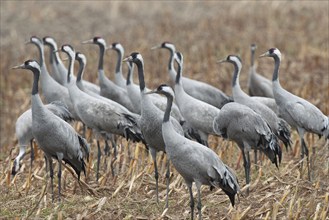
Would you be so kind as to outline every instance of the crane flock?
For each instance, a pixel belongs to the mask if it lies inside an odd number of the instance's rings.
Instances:
[[[81,43],[99,45],[98,74],[99,85],[82,79],[88,58],[80,52],[76,52],[72,45],[65,44],[58,48],[55,39],[49,36],[42,38],[32,36],[28,42],[37,46],[40,56],[38,61],[32,59],[12,68],[30,70],[33,74],[33,80],[31,100],[31,108],[18,117],[16,123],[16,133],[20,152],[13,162],[12,174],[19,172],[21,160],[25,153],[25,148],[31,144],[31,169],[33,157],[32,140],[34,139],[44,154],[49,167],[51,182],[52,198],[54,202],[53,183],[53,171],[52,158],[58,159],[58,199],[61,200],[61,164],[63,160],[74,169],[79,179],[81,171],[86,172],[86,160],[92,160],[89,156],[91,144],[72,127],[72,119],[91,129],[96,138],[98,150],[96,172],[96,181],[99,180],[101,151],[99,138],[104,138],[107,152],[108,148],[107,141],[118,135],[134,142],[142,142],[149,151],[153,161],[156,184],[156,202],[159,203],[158,184],[157,152],[161,151],[167,154],[166,179],[167,186],[166,209],[169,205],[170,162],[185,181],[190,195],[191,219],[194,219],[194,201],[192,189],[193,181],[196,185],[198,197],[198,215],[201,220],[201,185],[208,185],[211,189],[218,186],[228,197],[234,207],[236,195],[241,193],[239,184],[233,169],[223,163],[221,158],[212,150],[208,140],[209,134],[234,141],[241,150],[244,163],[246,184],[250,184],[250,160],[249,151],[253,149],[257,159],[257,151],[264,153],[278,168],[282,158],[282,152],[279,140],[288,148],[291,144],[291,128],[296,129],[300,138],[302,160],[306,155],[308,179],[311,180],[308,148],[304,139],[305,132],[310,132],[329,139],[329,118],[310,102],[287,91],[280,85],[279,76],[281,53],[278,48],[271,48],[259,57],[272,57],[275,61],[272,81],[257,73],[254,63],[256,44],[251,44],[251,64],[248,83],[249,95],[240,89],[239,78],[242,68],[242,62],[239,56],[230,55],[225,59],[219,61],[233,64],[232,89],[232,98],[217,88],[209,84],[192,79],[183,76],[183,54],[177,51],[174,44],[166,42],[149,49],[165,48],[170,52],[168,68],[172,87],[164,83],[154,90],[148,89],[145,83],[144,60],[140,52],[133,52],[125,58],[123,46],[119,43],[113,43],[108,47],[103,37],[95,37]],[[107,78],[104,71],[104,56],[107,48],[117,52],[114,82]],[[46,44],[49,48],[50,74],[46,65],[44,48]],[[68,58],[68,67],[62,61],[58,52],[64,52]],[[138,84],[133,82],[134,65],[136,65],[139,80]],[[128,68],[127,80],[122,67],[123,63],[127,63]],[[39,92],[39,80],[42,91],[46,104],[42,102]],[[78,60],[79,70],[74,72],[74,60]]]

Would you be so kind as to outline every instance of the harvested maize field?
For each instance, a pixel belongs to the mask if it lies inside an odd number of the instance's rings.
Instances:
[[[57,160],[54,160],[54,203],[52,199],[49,175],[46,171],[44,154],[33,141],[34,154],[33,164],[30,158],[31,148],[27,147],[18,172],[14,177],[12,173],[12,166],[19,149],[15,128],[16,119],[31,106],[32,75],[29,71],[10,69],[29,59],[39,60],[39,52],[34,45],[24,43],[32,36],[43,37],[52,36],[59,46],[69,44],[87,57],[87,64],[84,79],[99,85],[97,72],[98,58],[98,48],[80,43],[96,36],[103,37],[109,46],[113,42],[120,42],[125,50],[124,58],[137,51],[144,57],[146,87],[153,89],[164,83],[169,84],[168,65],[169,53],[165,50],[150,50],[165,41],[172,42],[184,56],[184,76],[211,84],[232,97],[232,65],[216,63],[231,54],[240,56],[243,64],[240,79],[241,88],[248,93],[248,73],[250,65],[250,44],[257,43],[256,58],[257,72],[271,80],[274,67],[274,59],[257,57],[275,46],[281,51],[280,81],[283,88],[315,105],[324,115],[329,116],[329,1],[208,1],[154,1],[1,1],[0,66],[0,114],[0,219],[191,219],[189,190],[182,177],[171,164],[169,200],[169,208],[165,209],[166,187],[166,154],[159,152],[157,156],[159,175],[159,203],[156,203],[154,168],[151,156],[143,143],[134,143],[118,136],[116,141],[117,156],[112,147],[109,155],[105,156],[103,150],[100,165],[100,178],[96,183],[97,144],[92,130],[87,129],[86,138],[91,147],[89,159],[86,163],[86,175],[82,174],[79,182],[73,168],[63,162],[61,202],[58,202]],[[306,159],[301,160],[301,143],[296,130],[291,130],[292,146],[287,150],[281,145],[283,157],[278,168],[263,155],[256,165],[251,151],[251,181],[247,195],[243,162],[239,147],[234,142],[212,135],[208,139],[209,146],[237,175],[241,191],[236,198],[235,207],[231,205],[229,199],[220,188],[210,190],[208,186],[202,186],[202,219],[300,219],[329,220],[329,141],[309,132],[304,135],[308,146],[310,158],[311,181],[308,180]],[[106,50],[104,61],[104,70],[107,77],[113,81],[117,56],[113,50]],[[70,124],[82,135],[82,124],[76,121]],[[45,46],[45,58],[50,75],[49,48]],[[193,192],[197,205],[197,190],[193,184]],[[124,78],[127,73],[127,65],[123,64]],[[138,83],[137,67],[133,82]],[[195,206],[195,219],[199,215]],[[63,60],[67,56],[61,53]]]

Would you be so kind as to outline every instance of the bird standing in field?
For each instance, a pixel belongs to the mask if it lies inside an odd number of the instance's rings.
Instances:
[[[309,132],[314,133],[329,139],[329,118],[322,113],[318,108],[309,102],[304,99],[297,96],[289,92],[282,87],[281,87],[279,79],[279,69],[281,61],[281,53],[279,49],[275,48],[271,48],[266,52],[259,57],[272,57],[274,60],[274,68],[272,81],[274,97],[279,108],[279,112],[282,118],[294,128],[296,128],[300,138],[301,148],[301,158],[303,159],[305,155],[307,159],[308,179],[311,180],[310,170],[309,165],[309,153],[308,148],[305,142],[304,137],[305,132]]]
[[[186,77],[182,77],[183,87],[187,94],[197,99],[219,108],[220,108],[227,103],[233,101],[232,99],[223,92],[217,88],[209,84],[195,80]],[[157,46],[152,47],[151,49],[155,49],[162,48],[169,50],[170,56],[168,66],[168,71],[172,82],[175,82],[177,73],[174,67],[174,59],[176,51],[174,44],[168,42],[164,42]]]
[[[168,99],[167,104],[167,108],[164,115],[162,125],[162,133],[166,146],[166,150],[169,157],[176,170],[182,175],[188,187],[190,196],[191,218],[192,220],[194,217],[194,200],[192,190],[192,184],[195,182],[198,194],[198,203],[197,207],[199,216],[199,219],[202,219],[201,208],[202,208],[201,199],[201,185],[207,185],[211,187],[221,188],[228,196],[232,205],[234,206],[235,200],[235,196],[240,190],[236,176],[232,170],[228,166],[223,163],[215,152],[203,145],[188,139],[175,131],[173,125],[169,119],[171,107],[174,97],[174,92],[168,85],[161,85],[153,92],[165,95]]]
[[[40,66],[37,61],[29,60],[18,66],[14,67],[14,69],[27,69],[33,72],[34,79],[33,83],[31,100],[32,106],[32,132],[39,146],[44,152],[48,162],[49,162],[49,168],[51,180],[52,198],[54,202],[53,183],[53,173],[52,158],[57,159],[59,163],[58,170],[58,182],[59,202],[61,195],[61,165],[63,160],[71,166],[75,171],[79,179],[81,171],[85,172],[85,165],[84,158],[88,158],[90,149],[85,139],[80,136],[73,128],[72,126],[54,114],[44,106],[39,95],[38,86],[40,71]]]
[[[130,56],[124,59],[125,62],[132,62],[136,64],[138,71],[139,82],[141,99],[141,119],[140,123],[141,129],[153,160],[156,183],[156,199],[158,204],[158,173],[156,157],[157,152],[160,151],[166,152],[166,146],[162,134],[162,120],[164,112],[154,105],[151,98],[149,94],[147,94],[144,78],[144,63],[143,58],[141,54],[137,52],[133,52]],[[173,125],[173,129],[181,135],[185,135],[183,129],[179,123],[175,118],[171,117],[170,116],[170,120]],[[169,162],[167,160],[167,174],[166,172],[167,185],[166,208],[168,207],[169,178],[170,177]]]
[[[124,111],[115,104],[108,103],[113,101],[109,100],[108,102],[95,97],[93,97],[82,91],[78,88],[75,81],[71,79],[71,75],[74,74],[74,68],[75,52],[71,45],[66,44],[61,46],[61,51],[67,53],[69,60],[69,64],[67,76],[67,86],[74,108],[81,119],[86,126],[92,129],[96,133],[97,139],[98,154],[97,165],[96,179],[98,182],[99,176],[99,168],[101,153],[99,141],[100,136],[106,135],[108,133],[121,135],[122,136],[133,141],[143,141],[143,135],[141,134],[139,124],[140,116],[136,114],[131,114],[127,111]]]
[[[276,137],[267,123],[260,115],[248,107],[244,105],[234,102],[224,105],[213,123],[214,129],[218,135],[236,142],[242,152],[245,171],[246,184],[250,184],[250,164],[249,151],[252,149],[262,151],[278,168],[278,162],[281,163],[282,152]]]
[[[20,165],[20,161],[23,157],[24,156],[26,147],[30,144],[31,148],[31,158],[30,165],[32,169],[32,163],[34,159],[34,151],[32,143],[34,137],[32,131],[32,113],[31,109],[28,109],[28,110],[21,114],[18,118],[15,125],[16,136],[18,140],[18,144],[20,149],[19,152],[18,156],[15,158],[12,169],[12,175],[14,175],[19,171]],[[73,119],[70,113],[67,108],[62,102],[58,101],[55,101],[51,103],[44,106],[47,108],[56,115],[64,120],[68,122],[72,120],[74,120]]]

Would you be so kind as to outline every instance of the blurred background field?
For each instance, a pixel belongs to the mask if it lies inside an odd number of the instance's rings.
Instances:
[[[28,59],[38,59],[37,47],[24,44],[33,35],[40,37],[53,36],[59,45],[67,43],[86,55],[88,60],[85,78],[97,84],[97,67],[98,51],[94,46],[82,45],[81,42],[96,36],[102,36],[108,44],[119,41],[124,47],[126,56],[136,50],[144,56],[147,86],[153,88],[170,80],[167,73],[168,52],[163,50],[151,51],[151,47],[166,41],[171,41],[184,56],[184,75],[209,83],[231,95],[232,66],[228,65],[220,65],[215,62],[231,54],[240,55],[243,65],[240,85],[247,92],[247,80],[250,61],[250,43],[257,43],[256,57],[272,47],[278,47],[283,55],[280,76],[282,86],[295,94],[308,100],[329,116],[329,1],[233,1],[187,2],[161,1],[155,2],[137,1],[1,1],[0,62],[1,117],[0,156],[0,218],[49,218],[68,219],[189,219],[188,192],[179,174],[172,168],[170,201],[168,211],[164,212],[164,204],[165,188],[161,185],[160,204],[155,203],[153,168],[151,160],[143,145],[135,145],[119,138],[119,158],[115,164],[117,176],[112,178],[108,164],[112,157],[103,162],[102,179],[99,184],[95,183],[95,152],[86,179],[82,177],[90,189],[81,187],[68,171],[64,173],[63,203],[51,203],[50,188],[42,198],[43,187],[47,181],[41,150],[33,167],[31,180],[29,176],[29,155],[24,158],[21,171],[15,179],[9,176],[12,160],[18,153],[15,131],[15,122],[18,116],[30,107],[30,94],[32,82],[32,75],[26,71],[14,71],[10,68]],[[313,181],[308,183],[306,173],[298,168],[299,160],[299,143],[297,133],[293,131],[293,151],[285,152],[279,171],[264,158],[259,171],[252,165],[251,193],[246,197],[240,196],[240,200],[235,208],[231,206],[221,190],[210,192],[208,188],[203,188],[203,217],[207,219],[328,219],[329,207],[329,170],[328,166],[329,156],[328,144],[313,135],[306,135],[312,159]],[[236,170],[241,186],[245,186],[243,166],[237,167],[239,151],[235,144],[212,136],[210,142],[211,148],[217,152],[224,162]],[[109,78],[113,80],[116,58],[116,52],[108,50],[105,57],[105,70]],[[272,59],[257,59],[258,71],[270,79],[274,67]],[[165,185],[164,165],[159,180]],[[165,162],[164,157],[159,154],[159,163]],[[47,47],[46,58],[50,54]]]

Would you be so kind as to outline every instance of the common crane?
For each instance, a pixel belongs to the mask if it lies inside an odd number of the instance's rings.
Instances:
[[[137,52],[134,52],[129,56],[124,59],[125,62],[132,62],[136,64],[138,71],[139,85],[140,89],[141,101],[141,119],[140,123],[141,129],[150,152],[154,163],[154,168],[156,183],[156,200],[158,204],[158,172],[156,159],[156,155],[158,151],[166,152],[166,146],[163,139],[162,132],[162,120],[164,112],[154,105],[151,98],[147,93],[144,78],[144,63],[143,58],[141,54]],[[179,123],[174,117],[170,117],[170,121],[172,122],[173,126],[177,133],[184,135],[183,129]],[[167,182],[167,186],[166,207],[168,207],[169,178],[170,174],[169,165],[169,161],[167,161],[167,171],[166,176]]]
[[[329,139],[329,118],[322,113],[318,108],[306,100],[291,93],[283,88],[280,83],[279,78],[279,69],[281,61],[281,53],[279,49],[275,48],[271,48],[266,52],[259,57],[272,57],[274,60],[274,68],[272,81],[274,97],[279,108],[279,112],[282,118],[294,128],[296,128],[300,138],[301,148],[301,158],[303,159],[305,155],[307,159],[308,175],[308,179],[311,180],[309,165],[309,155],[308,148],[305,142],[304,137],[305,132],[309,132],[314,133]]]
[[[22,64],[12,68],[17,69],[27,69],[33,72],[34,79],[33,83],[31,100],[32,106],[32,132],[39,146],[44,152],[48,162],[49,162],[49,168],[51,180],[52,198],[54,202],[53,183],[53,176],[52,157],[58,160],[58,182],[59,202],[61,195],[61,168],[62,160],[70,165],[75,170],[79,180],[81,171],[85,172],[85,165],[84,158],[88,158],[89,152],[90,151],[89,146],[84,138],[83,138],[76,132],[72,126],[54,114],[44,106],[38,92],[38,83],[41,70],[40,71],[40,66],[36,60],[27,60]]]
[[[175,130],[172,123],[169,119],[171,107],[174,97],[174,91],[168,86],[164,85],[160,85],[154,92],[165,95],[168,99],[167,108],[163,117],[162,128],[162,133],[168,155],[175,168],[183,177],[189,190],[190,197],[191,219],[194,219],[194,200],[192,190],[192,184],[195,182],[198,194],[198,202],[197,207],[200,220],[202,216],[201,210],[202,206],[201,199],[201,185],[207,185],[211,187],[221,188],[229,198],[232,205],[234,206],[235,202],[235,196],[240,190],[236,175],[228,166],[224,164],[215,152],[203,145],[184,137]]]

